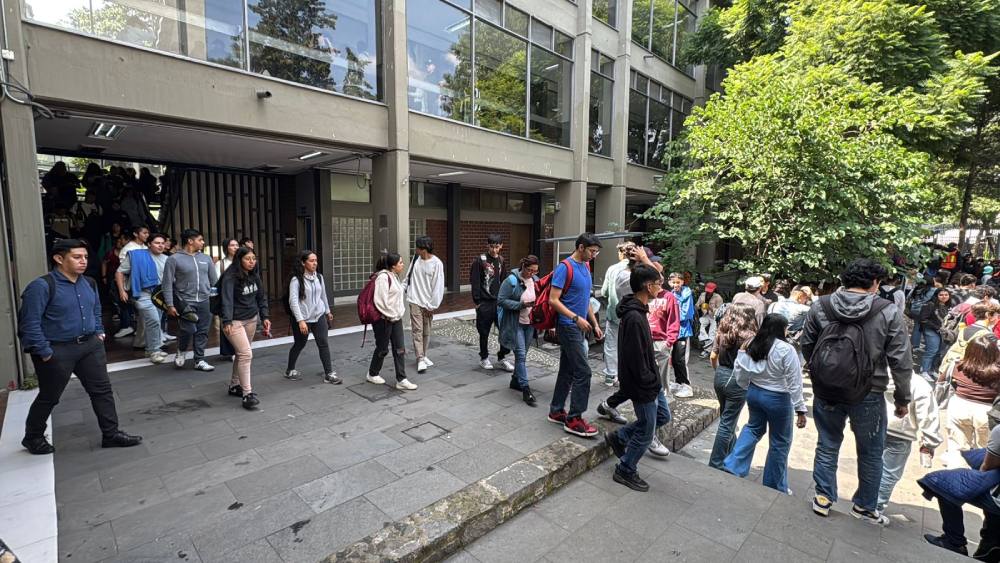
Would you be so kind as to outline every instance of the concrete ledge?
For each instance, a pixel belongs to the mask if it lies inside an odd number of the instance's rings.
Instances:
[[[381,562],[386,561],[419,562],[440,560],[468,545],[509,519],[525,508],[546,497],[573,479],[604,461],[610,454],[601,437],[605,431],[614,429],[618,426],[602,420],[595,422],[602,432],[595,440],[584,443],[566,437],[538,450],[485,478],[404,518],[388,524],[377,532],[327,557],[323,562]],[[709,393],[698,389],[692,400],[672,401],[682,415],[659,431],[661,441],[676,452],[717,417],[717,409],[706,404]],[[629,402],[622,410],[629,418],[633,418]]]

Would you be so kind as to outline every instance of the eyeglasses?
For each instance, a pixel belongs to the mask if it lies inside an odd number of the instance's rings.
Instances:
[[[600,254],[601,250],[602,249],[592,249],[588,248],[587,251],[590,252],[591,256],[596,257]]]

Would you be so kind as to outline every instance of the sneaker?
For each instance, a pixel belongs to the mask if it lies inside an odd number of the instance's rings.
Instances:
[[[500,366],[504,371],[512,373],[514,372],[514,366],[508,359],[503,359],[499,361]]]
[[[813,512],[820,516],[827,517],[829,514],[832,507],[833,503],[830,499],[822,495],[815,495],[813,500],[812,507]]]
[[[532,392],[530,387],[525,386],[522,390],[522,399],[528,406],[533,407],[537,407],[537,401]]]
[[[150,354],[149,358],[152,364],[161,364],[165,362],[168,356],[165,352],[157,351]]]
[[[886,516],[878,511],[872,511],[861,508],[856,505],[853,505],[851,513],[854,517],[872,524],[880,525],[884,527],[889,525],[890,519]]]
[[[593,437],[598,433],[598,429],[594,426],[590,424],[581,417],[577,417],[571,418],[567,417],[563,427],[564,431],[582,437]]]
[[[961,546],[952,544],[944,535],[939,536],[935,536],[932,534],[925,534],[924,538],[926,542],[936,546],[959,554],[963,556],[968,556],[967,548],[966,544]]]
[[[123,327],[112,336],[117,339],[126,337],[133,334],[136,331],[130,327]]]
[[[199,360],[194,367],[195,370],[209,372],[214,371],[215,367],[209,364],[204,360]]]
[[[428,366],[426,360],[422,358],[418,360],[417,365],[417,374],[421,374],[425,372]]]
[[[332,384],[340,384],[344,381],[339,377],[335,371],[331,371],[330,373],[324,375],[324,382]]]
[[[243,394],[242,389],[240,385],[230,385],[228,389],[228,395],[242,398]]]
[[[167,333],[162,333],[162,338],[164,342],[171,342],[176,340],[178,338],[175,336],[171,335]]]
[[[492,370],[495,368],[494,367],[492,363],[488,358],[485,359],[482,359],[479,364],[482,369],[488,370]]]
[[[614,473],[613,480],[618,483],[622,484],[629,488],[639,492],[647,492],[649,489],[649,484],[636,474],[629,476],[622,473],[616,468]]]
[[[555,412],[550,412],[547,417],[548,421],[553,423],[562,425],[566,422],[567,414],[565,410],[560,410]]]
[[[419,387],[405,378],[397,382],[396,387],[397,389],[405,391],[410,391],[415,390]]]
[[[285,379],[293,381],[297,381],[301,380],[300,374],[297,370],[293,369],[288,371],[283,375]]]
[[[675,397],[682,398],[689,398],[693,396],[693,391],[690,385],[686,384],[682,384],[678,386],[678,390],[674,393]]]
[[[668,385],[670,393],[676,395],[676,394],[680,388],[680,384],[674,383],[676,382],[672,382]]]
[[[702,359],[705,359],[709,357],[709,352],[707,351],[702,351],[699,356],[701,360]]]
[[[174,357],[174,364],[176,368],[183,368],[185,364],[185,354],[182,352],[177,352]]]
[[[654,434],[652,441],[648,449],[650,453],[656,456],[661,457],[668,457],[671,451],[664,445],[660,441],[656,435]]]
[[[604,439],[606,444],[617,458],[623,457],[625,453],[625,445],[620,440],[616,432],[605,432]]]
[[[366,380],[370,383],[380,385],[385,384],[385,379],[378,375],[374,376],[370,375],[366,375]]]
[[[260,402],[256,394],[251,392],[242,397],[242,405],[244,409],[251,410],[255,410]]]
[[[432,367],[435,365],[434,364],[429,358],[425,356],[423,359],[427,367]]]
[[[597,408],[598,415],[619,424],[627,424],[627,419],[617,411],[617,409],[609,406],[606,401],[602,401]]]

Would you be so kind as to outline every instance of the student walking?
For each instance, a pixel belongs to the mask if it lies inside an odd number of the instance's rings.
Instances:
[[[491,371],[494,367],[489,358],[488,340],[491,329],[497,322],[497,297],[501,282],[506,278],[507,273],[501,252],[503,245],[501,235],[491,234],[487,239],[487,251],[474,259],[470,269],[470,280],[473,300],[476,306],[476,325],[479,336],[480,367]],[[501,345],[496,357],[502,369],[512,373],[515,367],[505,357],[511,351]]]
[[[220,280],[222,275],[234,261],[235,255],[241,245],[236,239],[226,239],[222,247],[225,255],[214,264],[217,276]],[[216,316],[216,322],[218,326],[220,349],[220,359],[227,361],[233,361],[234,350],[232,345],[223,333],[221,323]]]
[[[538,258],[533,255],[529,255],[521,260],[519,268],[512,271],[506,280],[502,283],[498,296],[500,339],[500,344],[515,351],[515,369],[510,381],[510,388],[522,392],[523,401],[530,406],[535,407],[537,403],[529,385],[526,363],[527,352],[535,335],[535,330],[531,323],[531,314],[536,298],[537,273],[539,269]]]
[[[788,323],[783,315],[769,314],[745,350],[740,350],[735,364],[734,373],[738,384],[747,389],[746,398],[750,416],[733,449],[723,462],[724,470],[740,477],[748,476],[755,448],[766,432],[769,438],[768,453],[764,468],[762,484],[786,494],[791,494],[787,481],[788,455],[792,441],[793,411],[796,426],[803,429],[806,424],[806,408],[802,390],[802,372],[797,351],[785,341]]]
[[[724,460],[732,451],[737,439],[736,425],[746,401],[747,390],[736,382],[734,370],[738,353],[753,338],[757,331],[756,313],[753,307],[745,304],[732,304],[725,312],[720,322],[710,355],[710,362],[715,370],[714,387],[720,406],[720,418],[709,462],[710,467],[722,470]]]
[[[672,393],[679,398],[693,397],[693,393],[688,375],[688,363],[690,352],[690,342],[694,334],[693,329],[693,324],[695,313],[693,294],[690,288],[685,285],[683,274],[674,272],[669,275],[668,282],[678,303],[680,314],[680,330],[678,339],[673,347],[671,355],[671,366],[674,373],[675,383],[668,384]]]
[[[633,293],[624,297],[618,306],[619,320],[619,342],[623,350],[627,345],[628,353],[620,356],[619,377],[621,390],[632,403],[637,417],[634,422],[605,435],[605,441],[619,460],[613,476],[613,480],[641,493],[649,490],[649,484],[637,474],[637,464],[651,444],[659,428],[670,421],[671,415],[661,382],[661,376],[657,367],[651,331],[647,316],[649,300],[662,291],[662,275],[653,268],[645,265],[639,265],[632,271],[630,283]]]
[[[427,236],[420,236],[415,241],[415,256],[406,279],[404,290],[409,307],[412,339],[417,361],[417,373],[421,374],[434,365],[426,353],[430,346],[430,342],[434,312],[440,307],[444,295],[445,283],[443,264],[439,258],[433,254],[433,240]]]
[[[705,286],[705,291],[700,295],[696,303],[696,309],[700,317],[699,339],[702,350],[700,357],[703,359],[709,356],[712,343],[715,338],[717,330],[717,324],[715,318],[718,311],[724,304],[724,299],[717,291],[717,284],[714,282],[708,282]]]
[[[947,288],[939,288],[933,298],[923,306],[917,320],[922,328],[925,347],[920,364],[921,374],[931,374],[936,372],[943,354],[941,347],[942,340],[940,331],[953,305],[951,291]]]
[[[939,413],[932,387],[925,379],[914,376],[911,380],[911,394],[912,398],[907,416],[900,419],[894,418],[888,421],[885,448],[883,455],[883,470],[879,490],[877,507],[880,512],[884,511],[896,485],[902,477],[914,442],[919,441],[919,449],[922,456],[933,457],[934,451],[943,441],[940,432]],[[892,407],[894,390],[890,384],[885,393],[885,399]],[[924,467],[930,467],[929,461]]]
[[[946,461],[948,467],[960,467],[963,463],[961,453],[986,446],[989,433],[988,414],[1000,391],[1000,350],[996,336],[983,329],[971,337],[967,342],[963,357],[951,371],[951,379],[947,380],[947,373],[943,373],[939,381],[948,383],[955,391],[947,403],[948,450]],[[976,307],[991,306],[978,303]]]
[[[181,333],[178,339],[178,347],[174,361],[176,368],[184,368],[187,348],[193,344],[194,362],[194,369],[201,371],[213,371],[215,367],[204,360],[209,328],[212,320],[212,315],[209,302],[212,288],[216,284],[218,277],[210,258],[201,252],[206,244],[201,233],[194,229],[186,229],[181,234],[182,248],[168,258],[164,268],[162,287],[168,315],[172,317],[181,317],[179,321]],[[186,309],[178,313],[178,298],[184,303]]]
[[[125,255],[115,275],[120,297],[124,301],[129,298],[126,289],[126,278],[142,326],[146,355],[154,365],[166,362],[167,354],[161,350],[165,340],[161,327],[163,313],[152,303],[152,294],[162,283],[163,272],[168,258],[163,252],[166,239],[163,234],[154,234],[148,240],[148,248],[134,250]]]
[[[252,410],[260,403],[257,394],[253,392],[251,382],[252,344],[258,322],[262,323],[264,336],[269,338],[271,324],[269,317],[268,301],[261,277],[256,271],[257,259],[255,252],[250,248],[242,246],[236,254],[233,262],[223,275],[220,291],[223,332],[233,345],[235,352],[229,388],[229,395],[242,397],[242,404],[245,409]]]
[[[65,239],[56,242],[49,255],[55,269],[29,283],[21,296],[22,302],[18,320],[18,333],[24,353],[30,354],[37,376],[39,392],[28,411],[22,444],[32,455],[52,454],[56,450],[46,438],[47,421],[74,373],[89,396],[102,434],[102,447],[131,447],[139,444],[143,438],[120,431],[111,383],[107,371],[107,362],[104,346],[105,334],[97,282],[83,275],[88,266],[88,252],[85,243],[75,239]]]
[[[149,237],[149,229],[141,225],[135,225],[131,228],[129,240],[118,252],[118,261],[119,265],[123,262],[131,251],[146,248],[146,242]],[[122,328],[114,334],[114,339],[123,338],[133,334],[137,331],[133,328],[135,310],[131,298],[127,297],[122,299],[121,315],[122,319]],[[130,287],[126,280],[126,288]]]
[[[604,377],[605,386],[613,386],[617,378],[618,362],[617,344],[618,320],[616,310],[619,298],[616,288],[616,281],[620,273],[628,268],[630,255],[635,248],[635,244],[630,242],[624,242],[617,245],[619,261],[609,267],[605,274],[601,290],[603,295],[607,300],[607,309],[603,350],[605,364]]]
[[[295,325],[292,330],[294,343],[289,352],[285,374],[285,378],[291,380],[301,380],[300,374],[295,368],[298,357],[307,344],[309,333],[313,334],[324,371],[324,381],[333,384],[339,384],[343,381],[333,369],[331,359],[328,338],[328,330],[334,318],[329,304],[323,275],[318,272],[318,257],[312,250],[303,250],[293,268],[293,274],[289,282],[288,307]]]
[[[391,348],[397,382],[396,388],[403,391],[416,390],[418,386],[407,379],[405,371],[405,349],[401,320],[405,312],[404,295],[403,287],[399,280],[399,276],[404,267],[401,257],[395,253],[389,253],[382,256],[376,265],[375,271],[374,305],[381,315],[380,319],[372,325],[376,340],[376,347],[365,379],[370,383],[381,385],[387,382],[379,375],[385,358]]]

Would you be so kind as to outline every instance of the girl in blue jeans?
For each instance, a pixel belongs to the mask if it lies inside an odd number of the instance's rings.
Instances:
[[[535,287],[538,280],[537,273],[539,269],[538,258],[533,255],[529,255],[521,260],[519,268],[512,271],[507,279],[503,281],[498,292],[497,311],[500,343],[502,347],[513,350],[515,355],[515,367],[510,384],[510,388],[522,392],[523,401],[530,406],[534,407],[538,404],[529,386],[526,365],[526,355],[534,336],[534,329],[531,323],[531,312],[536,299]]]
[[[804,429],[806,409],[802,391],[802,373],[797,351],[785,341],[788,323],[784,316],[770,313],[764,319],[758,332],[744,350],[739,351],[734,370],[735,377],[739,385],[747,388],[747,400],[750,416],[739,437],[732,452],[724,459],[724,470],[742,478],[748,474],[756,445],[767,431],[769,438],[769,448],[763,475],[763,485],[790,494],[787,482],[787,460],[792,438],[793,409],[796,415],[796,426]]]
[[[708,466],[718,469],[723,469],[723,462],[736,444],[736,425],[741,412],[746,402],[746,389],[737,384],[734,372],[735,363],[739,350],[753,338],[757,330],[756,314],[754,308],[745,304],[731,304],[719,323],[715,339],[713,340],[710,358],[712,366],[716,369],[714,387],[720,406],[720,420]]]
[[[925,344],[925,350],[922,356],[920,365],[922,374],[929,374],[936,373],[944,352],[941,348],[942,340],[939,332],[949,312],[954,305],[950,290],[946,288],[939,288],[932,299],[923,307],[917,320],[920,324]]]

